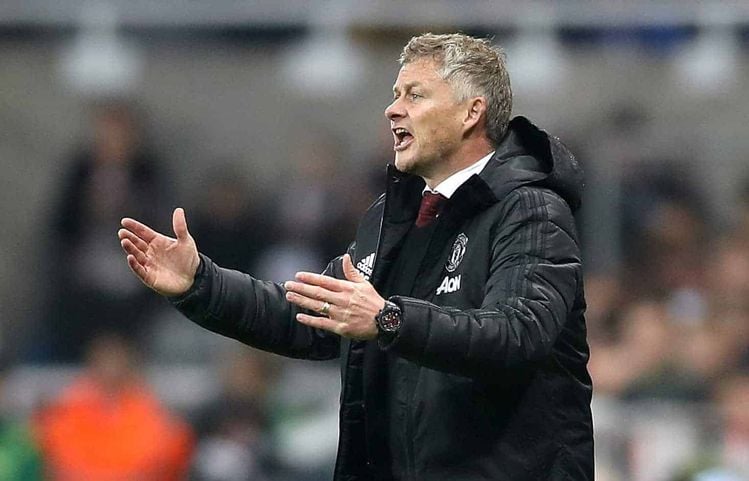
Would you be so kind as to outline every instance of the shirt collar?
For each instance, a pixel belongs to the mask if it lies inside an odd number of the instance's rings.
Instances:
[[[443,181],[433,189],[431,189],[426,185],[422,193],[422,194],[428,191],[441,194],[449,199],[461,185],[467,181],[473,174],[477,174],[481,172],[487,164],[493,155],[495,151],[492,152],[469,166],[453,174]]]

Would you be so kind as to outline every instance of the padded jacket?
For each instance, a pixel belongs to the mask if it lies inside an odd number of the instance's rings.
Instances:
[[[572,212],[579,208],[582,179],[576,159],[558,139],[551,137],[522,117],[515,117],[487,167],[467,181],[451,197],[437,221],[415,279],[411,297],[391,296],[402,309],[402,325],[396,338],[356,342],[295,322],[296,307],[285,301],[283,286],[219,267],[203,256],[191,290],[171,302],[182,312],[201,326],[258,348],[291,357],[310,359],[341,358],[342,381],[339,446],[334,476],[335,481],[386,480],[420,480],[585,481],[593,479],[593,441],[590,405],[592,387],[586,366],[589,355],[584,318],[585,307],[580,251]],[[417,215],[424,180],[388,167],[387,192],[366,211],[349,251],[357,267],[382,294],[402,243]],[[330,262],[325,273],[342,278],[341,257]]]

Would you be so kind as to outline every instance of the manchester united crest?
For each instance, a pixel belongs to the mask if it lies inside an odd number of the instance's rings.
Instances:
[[[454,242],[450,256],[446,264],[446,270],[449,272],[454,272],[457,268],[461,262],[464,256],[466,249],[468,238],[464,233],[460,233]]]

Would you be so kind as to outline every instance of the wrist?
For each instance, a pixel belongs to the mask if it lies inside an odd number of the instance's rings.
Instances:
[[[184,283],[186,287],[182,293],[189,291],[193,286],[198,278],[200,274],[204,269],[204,262],[200,255],[196,252],[188,269],[188,274],[185,278],[185,282]]]
[[[159,292],[173,301],[179,301],[187,297],[192,292],[195,290],[202,277],[204,277],[207,266],[206,262],[202,256],[198,254],[197,261],[192,277],[186,277],[185,276],[183,286],[172,293],[163,292]]]

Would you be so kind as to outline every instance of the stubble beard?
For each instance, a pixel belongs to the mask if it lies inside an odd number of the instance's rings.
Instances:
[[[445,169],[449,169],[448,165],[455,154],[458,147],[457,143],[448,136],[443,136],[432,139],[428,149],[424,150],[419,150],[419,146],[415,142],[407,151],[401,152],[396,152],[395,161],[395,166],[399,171],[420,177],[428,183],[442,175]]]
[[[436,140],[434,147],[427,152],[418,153],[408,159],[408,163],[401,168],[396,159],[396,166],[400,171],[419,176],[428,182],[439,177],[443,171],[447,168],[454,153],[454,145],[443,140]]]
[[[398,170],[402,172],[423,177],[427,177],[430,169],[429,166],[434,163],[434,159],[427,157],[418,155],[417,151],[411,155],[405,156],[401,153],[396,154],[395,164]]]

